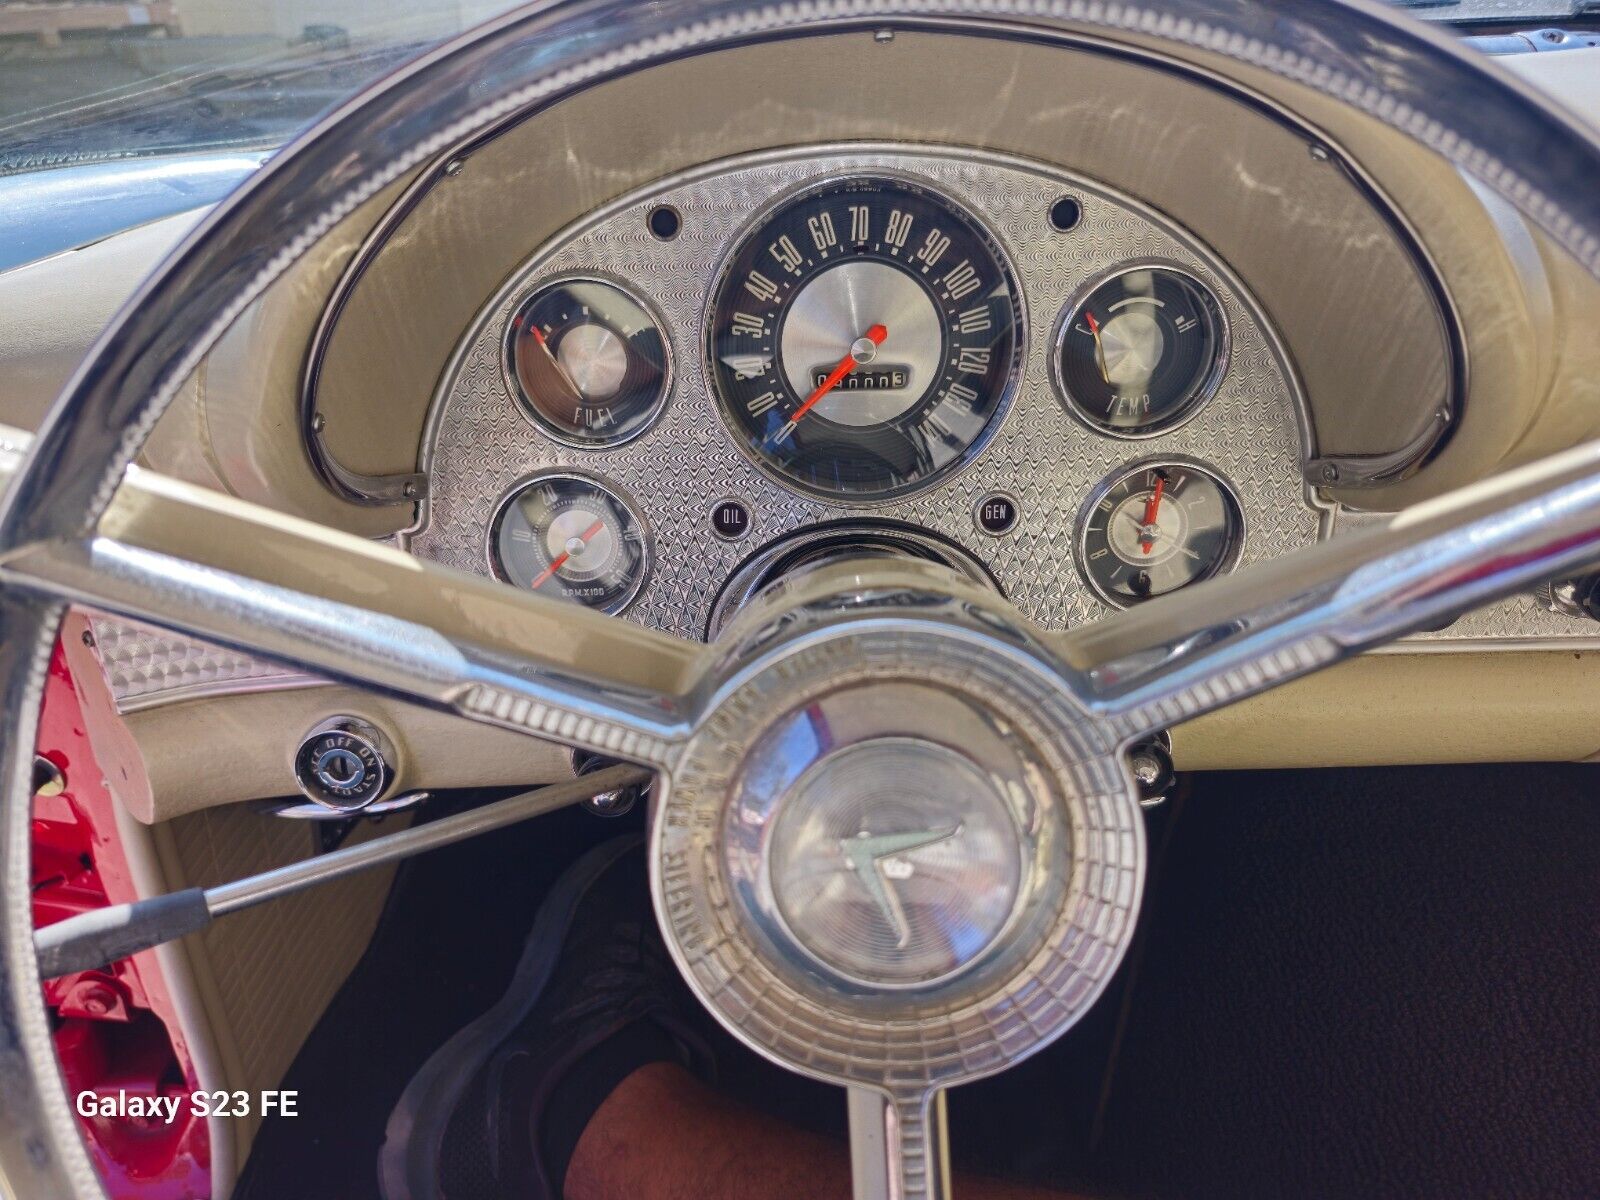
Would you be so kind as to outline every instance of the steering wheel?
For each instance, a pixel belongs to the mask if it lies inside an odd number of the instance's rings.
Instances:
[[[995,34],[1047,41],[1091,29],[1213,52],[1307,85],[1392,125],[1494,189],[1600,277],[1600,143],[1527,89],[1423,27],[1362,0],[837,0],[771,6],[725,0],[535,2],[433,51],[324,118],[209,215],[141,288],[91,350],[19,469],[0,518],[0,673],[4,680],[4,915],[0,945],[0,1175],[16,1194],[85,1198],[101,1194],[65,1097],[42,1004],[27,895],[31,760],[45,667],[66,602],[135,617],[332,678],[653,769],[652,887],[665,938],[691,987],[731,1032],[781,1065],[848,1087],[857,1197],[948,1195],[942,1096],[947,1087],[999,1071],[1050,1043],[1092,1005],[1129,946],[1146,866],[1142,824],[1124,752],[1134,741],[1600,558],[1600,442],[1405,511],[1382,529],[1338,539],[1062,634],[1035,629],[1002,599],[936,567],[869,558],[818,569],[769,590],[707,647],[414,559],[398,551],[128,467],[177,387],[239,312],[348,212],[401,174],[496,121],[620,72],[737,42],[833,28],[987,22]],[[864,835],[860,817],[890,781],[923,797],[916,828],[887,838]],[[898,901],[905,853],[922,848],[945,864],[912,912]],[[812,886],[822,850],[845,861],[864,899],[838,904]]]

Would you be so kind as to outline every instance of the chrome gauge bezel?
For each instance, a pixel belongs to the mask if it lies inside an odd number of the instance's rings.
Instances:
[[[498,551],[498,534],[503,516],[512,502],[531,487],[555,480],[578,483],[602,492],[627,512],[641,532],[640,550],[641,565],[623,598],[603,607],[584,605],[577,601],[566,601],[612,616],[623,614],[637,599],[651,575],[655,562],[655,552],[653,532],[639,505],[617,485],[590,472],[569,468],[556,468],[535,471],[519,478],[508,487],[495,503],[485,533],[484,556],[491,573],[496,579],[512,587],[518,587],[503,568]]]
[[[1165,454],[1131,461],[1113,470],[1092,489],[1078,509],[1073,536],[1073,557],[1079,576],[1095,596],[1112,607],[1121,610],[1136,607],[1104,589],[1087,566],[1087,536],[1090,515],[1104,498],[1130,476],[1156,468],[1173,467],[1204,476],[1216,486],[1232,508],[1238,531],[1226,553],[1207,574],[1163,595],[1173,595],[1185,589],[1232,572],[1242,559],[1251,532],[1239,490],[1212,464],[1187,455]]]
[[[864,166],[847,177],[833,176],[810,178],[791,185],[768,198],[727,238],[717,257],[700,312],[698,338],[701,378],[723,433],[744,461],[781,489],[842,510],[866,510],[895,505],[950,483],[979,459],[1009,415],[1025,377],[1030,344],[1029,305],[1013,253],[994,224],[966,202],[922,175],[890,167]],[[776,471],[747,445],[730,414],[714,371],[714,322],[717,305],[730,271],[748,240],[776,213],[810,195],[834,189],[844,183],[876,180],[898,185],[926,194],[955,212],[986,240],[1008,282],[1013,305],[1014,339],[1005,385],[981,434],[955,460],[914,483],[881,495],[842,494],[810,486]]]
[[[534,280],[531,286],[520,291],[505,317],[500,334],[500,366],[503,383],[516,408],[542,435],[567,448],[588,452],[612,450],[644,436],[660,423],[673,393],[676,367],[670,327],[658,307],[636,289],[618,279],[599,272],[565,272]],[[659,392],[647,415],[635,429],[602,439],[581,439],[550,424],[526,394],[517,376],[513,359],[517,317],[540,295],[557,287],[572,284],[591,284],[613,288],[639,307],[652,321],[662,345],[663,371]]]
[[[1152,257],[1125,261],[1083,283],[1071,293],[1056,317],[1049,346],[1047,367],[1051,386],[1063,409],[1077,422],[1098,435],[1124,441],[1145,441],[1172,433],[1195,420],[1215,396],[1226,377],[1232,358],[1232,329],[1225,304],[1214,287],[1188,267],[1171,259]],[[1067,335],[1072,326],[1074,316],[1097,290],[1125,275],[1148,270],[1160,270],[1180,277],[1196,287],[1204,298],[1217,330],[1215,358],[1199,387],[1174,416],[1152,426],[1134,429],[1110,425],[1092,416],[1070,390],[1062,374],[1061,361]]]

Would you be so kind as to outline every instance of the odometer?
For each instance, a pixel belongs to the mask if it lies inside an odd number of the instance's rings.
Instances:
[[[1022,344],[1019,294],[1013,275],[993,237],[956,203],[919,185],[893,177],[862,177],[821,186],[788,198],[766,213],[740,242],[715,286],[708,333],[709,372],[720,406],[743,448],[757,464],[793,488],[834,498],[867,501],[892,498],[918,489],[964,464],[992,433],[1014,386]]]

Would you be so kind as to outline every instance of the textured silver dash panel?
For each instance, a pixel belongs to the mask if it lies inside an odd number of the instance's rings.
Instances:
[[[536,469],[576,466],[614,481],[639,502],[659,548],[655,569],[627,618],[682,635],[701,636],[716,590],[745,555],[783,533],[825,520],[859,516],[897,519],[947,535],[983,559],[1021,611],[1050,626],[1065,627],[1096,620],[1111,611],[1085,586],[1074,560],[1074,523],[1082,500],[1105,475],[1147,458],[1186,454],[1209,464],[1238,488],[1246,521],[1245,564],[1316,540],[1321,513],[1307,501],[1299,474],[1301,409],[1292,372],[1254,305],[1220,263],[1157,214],[1090,182],[1037,165],[958,149],[856,148],[766,155],[729,162],[616,203],[560,237],[521,269],[478,318],[447,374],[431,420],[429,513],[409,545],[419,555],[476,572],[486,572],[486,530],[496,502],[512,483]],[[885,169],[913,176],[953,197],[992,228],[1015,268],[1023,293],[1026,339],[1021,387],[988,448],[967,468],[924,493],[872,507],[838,505],[788,492],[754,469],[735,446],[709,392],[702,354],[707,298],[719,264],[759,210],[798,185]],[[1220,298],[1232,335],[1231,363],[1214,399],[1184,427],[1143,441],[1121,441],[1091,432],[1065,412],[1050,383],[1048,357],[1053,327],[1070,295],[1119,264],[1142,259],[1169,260],[1201,278]],[[543,436],[518,410],[501,371],[501,342],[516,303],[546,279],[569,271],[609,277],[633,289],[664,315],[678,371],[664,417],[652,431],[623,447],[597,452],[572,451]],[[1015,496],[1023,516],[1014,534],[991,540],[974,528],[974,504],[992,490]],[[731,545],[712,536],[707,512],[713,500],[727,496],[745,497],[753,509],[753,536]],[[682,235],[665,244],[648,233],[645,216],[658,203],[672,204],[684,217]],[[1048,223],[1051,204],[1065,193],[1081,201],[1083,220],[1071,233],[1058,233]]]
[[[89,617],[98,654],[119,712],[126,713],[163,704],[213,695],[308,686],[324,681],[237,652],[149,626],[101,615]]]

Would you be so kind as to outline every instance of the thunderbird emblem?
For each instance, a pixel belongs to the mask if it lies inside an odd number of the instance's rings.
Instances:
[[[864,830],[854,837],[841,839],[840,846],[849,869],[855,873],[896,933],[896,948],[903,949],[909,944],[911,931],[897,892],[891,881],[909,879],[914,873],[914,864],[899,856],[948,839],[960,831],[960,824],[948,828],[873,836]]]

